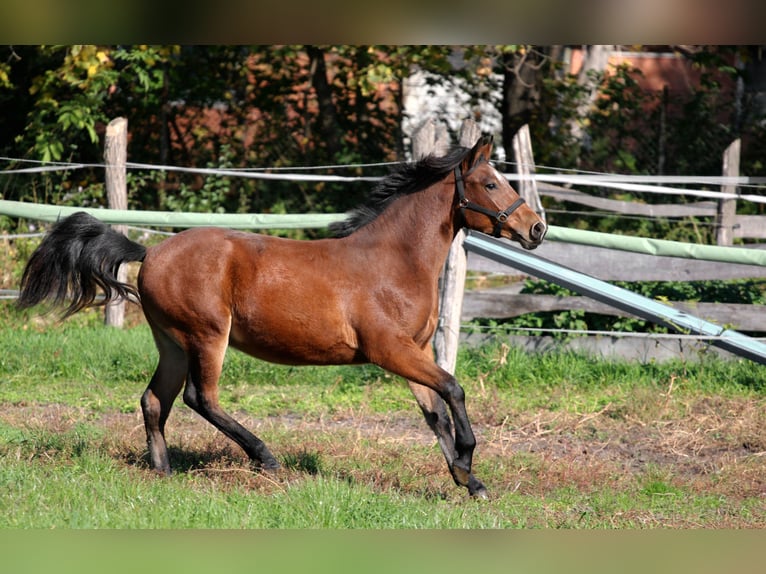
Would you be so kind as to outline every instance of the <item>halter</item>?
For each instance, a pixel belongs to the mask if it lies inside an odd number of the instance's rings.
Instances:
[[[456,191],[458,198],[458,207],[460,208],[464,223],[465,221],[465,211],[466,209],[486,215],[495,222],[493,230],[493,236],[499,238],[501,233],[502,227],[512,213],[526,202],[521,196],[506,209],[495,212],[482,206],[467,200],[465,196],[464,185],[464,177],[461,171],[460,164],[454,168],[456,184]],[[464,175],[467,176],[478,166],[480,162],[478,162]]]

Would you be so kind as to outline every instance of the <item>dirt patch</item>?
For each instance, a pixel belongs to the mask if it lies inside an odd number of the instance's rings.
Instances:
[[[699,492],[737,498],[766,496],[766,421],[762,406],[742,399],[703,399],[689,406],[684,417],[643,421],[616,416],[607,409],[584,416],[551,411],[525,412],[495,424],[479,418],[473,422],[478,443],[475,458],[477,475],[491,475],[493,492],[516,491],[540,494],[565,486],[588,492],[610,485],[637,485],[653,480]],[[312,472],[311,461],[319,457],[359,480],[369,481],[383,488],[394,487],[442,497],[451,484],[433,436],[418,413],[385,415],[345,413],[311,418],[291,414],[260,419],[239,412],[235,418],[265,440],[277,456],[290,465],[286,474]],[[218,481],[251,482],[254,488],[269,488],[276,483],[267,476],[252,472],[243,452],[189,408],[176,408],[168,421],[167,435],[174,467],[183,472],[206,473]],[[0,421],[19,428],[65,433],[84,423],[99,428],[109,454],[148,473],[141,413],[112,413],[96,415],[86,410],[56,405],[5,406],[0,414]],[[359,462],[354,471],[341,469],[343,459]],[[419,482],[401,482],[405,476],[420,476]]]

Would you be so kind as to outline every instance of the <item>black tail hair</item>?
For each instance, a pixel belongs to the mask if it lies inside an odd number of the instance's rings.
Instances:
[[[88,306],[104,304],[114,299],[133,297],[139,298],[136,288],[117,279],[117,272],[122,262],[143,261],[147,248],[114,231],[111,227],[85,212],[77,212],[57,222],[46,235],[29,260],[23,273],[17,307],[24,309],[46,302],[59,307],[70,301],[63,311],[62,320]],[[96,303],[97,286],[103,290],[105,297],[103,301]]]

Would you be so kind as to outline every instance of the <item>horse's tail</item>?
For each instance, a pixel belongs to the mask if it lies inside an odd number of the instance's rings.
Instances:
[[[69,303],[64,310],[63,319],[86,307],[105,303],[115,299],[132,297],[139,298],[136,288],[117,279],[118,269],[123,262],[142,261],[146,254],[146,248],[115,231],[110,226],[83,212],[78,212],[57,222],[46,235],[27,263],[21,281],[21,291],[17,303],[19,308],[28,308],[44,302],[59,306]],[[105,295],[103,301],[95,303],[99,286]]]

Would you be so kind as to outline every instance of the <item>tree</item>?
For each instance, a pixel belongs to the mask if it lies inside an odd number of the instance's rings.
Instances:
[[[510,158],[512,136],[523,122],[530,125],[537,164],[646,173],[656,168],[659,119],[642,108],[651,96],[641,91],[633,70],[600,73],[600,65],[578,76],[565,72],[562,46],[505,45],[477,46],[279,46],[37,46],[5,47],[0,62],[0,151],[7,156],[48,161],[62,159],[101,163],[101,135],[108,120],[121,115],[130,119],[129,160],[164,165],[237,168],[359,164],[403,159],[403,81],[416,69],[425,70],[432,84],[459,85],[477,101],[495,97],[503,115],[503,143]],[[736,132],[743,134],[743,161],[765,170],[759,132],[747,96],[747,64],[754,50],[737,47],[683,47],[684,53],[710,74],[689,99],[667,104],[685,106],[683,115],[666,118],[666,169],[677,173],[717,169],[721,151]],[[152,209],[272,212],[343,211],[357,204],[370,185],[278,182],[160,172],[129,172],[130,207]],[[101,202],[103,173],[97,170],[4,179],[3,197],[85,204]],[[718,81],[720,70],[745,82],[744,95],[738,102],[729,97]],[[607,47],[586,46],[588,54],[607,53]],[[386,174],[386,169],[363,168],[365,175]],[[343,174],[362,174],[362,168],[343,168]],[[732,57],[741,57],[742,67]]]
[[[543,76],[546,71],[546,66],[549,62],[549,56],[543,50],[530,46],[513,47],[501,50],[500,63],[503,78],[502,95],[503,143],[507,154],[513,150],[512,142],[514,135],[523,125],[528,124],[541,112],[541,105],[543,86]]]
[[[109,105],[114,103],[120,91],[129,91],[134,97],[138,91],[150,93],[162,85],[162,77],[157,65],[168,56],[169,50],[142,46],[128,49],[90,45],[46,46],[11,49],[16,61],[10,68],[5,88],[17,88],[13,93],[4,92],[3,100],[17,112],[4,141],[0,144],[4,149],[11,145],[25,154],[45,161],[55,161],[67,157],[98,152],[99,132],[109,119],[107,113]],[[9,141],[9,136],[14,136],[13,142]]]
[[[316,46],[307,46],[306,48],[309,58],[309,63],[311,82],[312,87],[316,95],[318,106],[318,133],[327,148],[328,155],[334,157],[338,153],[341,136],[338,115],[329,83],[324,51]]]

